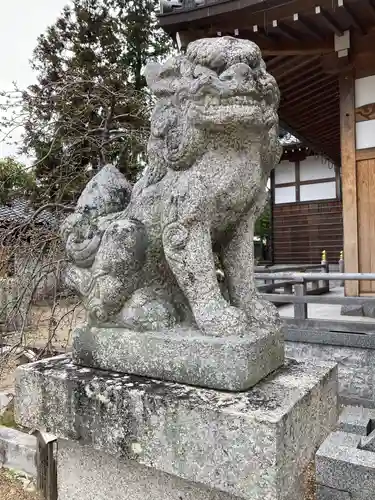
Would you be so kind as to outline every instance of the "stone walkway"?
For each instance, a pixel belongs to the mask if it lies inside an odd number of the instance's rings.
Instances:
[[[325,319],[343,321],[356,322],[375,323],[375,319],[363,317],[345,316],[341,316],[341,305],[333,304],[308,304],[308,319]],[[279,311],[281,317],[289,318],[294,317],[294,307],[291,303],[290,305],[280,306]],[[344,290],[342,287],[332,288],[329,294],[323,295],[327,297],[331,296],[336,297],[344,296]]]

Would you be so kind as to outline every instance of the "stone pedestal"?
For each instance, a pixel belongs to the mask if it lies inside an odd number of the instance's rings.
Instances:
[[[219,337],[203,335],[199,330],[191,328],[178,328],[157,332],[142,332],[121,328],[99,328],[88,326],[75,329],[73,340],[73,361],[80,365],[87,366],[103,370],[113,370],[127,374],[132,374],[170,381],[222,390],[239,391],[247,390],[282,365],[284,361],[284,341],[280,326],[262,329],[258,328],[244,336],[231,336]]]
[[[235,498],[250,500],[301,500],[301,486],[303,472],[337,420],[337,369],[331,366],[319,366],[291,361],[246,392],[230,393],[81,367],[74,364],[69,357],[62,356],[19,367],[17,374],[16,418],[22,425],[52,432],[61,439],[58,463],[59,500],[108,500],[173,500],[227,500]]]

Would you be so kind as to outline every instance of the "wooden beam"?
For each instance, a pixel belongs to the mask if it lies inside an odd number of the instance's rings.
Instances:
[[[266,40],[267,41],[271,41],[269,40],[276,42],[278,41],[278,35],[265,29],[263,26],[253,25],[253,29],[252,27],[254,33],[261,38]]]
[[[356,152],[356,160],[371,160],[375,158],[375,148],[366,148],[368,149],[358,150]]]
[[[281,63],[274,67],[273,72],[273,74],[278,81],[283,72],[295,66],[296,62],[298,62],[307,58],[303,56],[285,56],[287,57],[283,57],[283,61]]]
[[[369,8],[370,12],[371,11],[375,18],[375,0],[368,0],[367,4]]]
[[[325,23],[328,28],[333,31],[336,35],[341,36],[345,33],[344,32],[337,22],[331,15],[331,14],[320,6],[316,6],[315,9],[315,13],[321,16]]]
[[[340,117],[341,139],[341,160],[343,207],[344,231],[344,248],[345,272],[357,273],[359,269],[358,230],[357,184],[355,131],[355,100],[354,93],[355,82],[353,70],[340,76]],[[346,282],[345,289],[346,295],[353,296],[359,296],[359,281]]]
[[[320,56],[314,56],[310,58],[304,58],[301,60],[297,61],[296,60],[292,66],[284,71],[281,71],[281,73],[278,77],[277,79],[280,80],[284,80],[287,76],[291,74],[295,74],[296,72],[301,70],[304,67],[310,65],[320,58],[318,57]]]
[[[311,118],[313,119],[307,119],[307,122],[300,123],[302,124],[297,127],[303,129],[301,130],[306,130],[306,127],[310,127],[315,128],[317,124],[324,123],[328,124],[332,122],[334,118],[338,118],[339,112],[337,109],[336,113],[334,113],[328,118],[325,113],[318,119],[314,117]]]
[[[290,87],[295,88],[299,88],[307,83],[308,83],[317,79],[317,76],[320,72],[320,65],[321,67],[320,60],[316,63],[312,64],[310,68],[309,68],[304,72],[303,79],[301,78],[301,74],[296,75],[295,77],[290,79],[286,82],[280,85],[284,90],[289,90]]]
[[[277,28],[285,37],[290,39],[294,41],[299,41],[300,37],[297,32],[284,23],[282,23],[276,20],[274,20],[272,24],[272,28]]]
[[[266,63],[267,69],[267,71],[272,72],[273,69],[277,67],[277,66],[282,60],[283,62],[285,58],[282,54],[281,56],[277,56],[273,57],[270,61]]]
[[[373,28],[365,35],[354,32],[351,36],[351,53],[358,54],[363,54],[367,53],[374,54],[375,38],[375,29]]]
[[[327,145],[331,146],[334,145],[334,149],[339,148],[340,135],[339,128],[339,123],[338,126],[330,129],[326,131],[323,131],[319,134],[318,139],[321,145]],[[337,141],[333,143],[333,142],[336,138],[338,140]]]
[[[299,106],[297,105],[293,106],[293,111],[297,113],[302,113],[309,110],[313,110],[319,107],[323,107],[330,104],[333,101],[337,100],[337,104],[339,107],[339,92],[332,92],[332,88],[328,88],[328,90],[324,90],[316,95],[316,99],[309,99],[308,103],[304,103]]]
[[[319,78],[315,81],[309,85],[301,86],[300,90],[292,93],[291,98],[286,101],[289,105],[301,99],[304,99],[316,92],[321,92],[322,88],[322,84],[328,80],[332,80],[332,75],[326,75],[323,77]],[[288,90],[289,94],[291,91],[289,88]],[[333,80],[332,83],[336,83]]]
[[[332,143],[332,139],[336,137],[338,144],[340,140],[340,133],[339,126],[334,125],[327,129],[326,129],[320,133],[316,133],[319,140],[323,143],[329,141],[331,145]]]
[[[327,54],[321,57],[321,64],[322,68],[325,73],[334,75],[338,75],[343,72],[347,72],[349,68],[353,66],[352,62],[346,57],[338,57],[337,53],[333,53],[331,54]]]
[[[361,22],[360,22],[350,6],[343,0],[338,0],[338,7],[343,7],[351,21],[352,25],[356,28],[364,35],[367,33]]]
[[[353,55],[353,65],[355,69],[355,75],[357,79],[373,75],[375,74],[375,51],[372,53],[368,52],[364,53],[357,53]]]
[[[339,102],[335,102],[323,108],[323,106],[308,110],[300,114],[292,114],[289,116],[293,117],[293,120],[300,124],[304,125],[304,120],[313,125],[320,122],[314,120],[317,118],[324,118],[327,122],[338,113],[339,109]],[[333,113],[330,116],[329,113]]]
[[[298,106],[294,106],[290,108],[291,114],[290,116],[294,116],[297,118],[303,118],[307,115],[312,116],[318,114],[324,114],[327,110],[332,108],[339,109],[339,99],[331,99],[331,96],[327,93],[323,101],[317,99],[311,106],[309,102],[304,105]],[[327,115],[327,119],[329,118]]]
[[[301,25],[306,32],[311,36],[319,41],[324,40],[324,37],[320,31],[317,26],[316,26],[309,20],[302,16],[298,13],[293,14],[293,20],[297,25]]]
[[[274,56],[281,55],[322,55],[334,52],[334,42],[332,37],[332,40],[325,40],[317,43],[317,41],[312,42],[310,41],[291,41],[279,40],[278,42],[274,42],[266,40],[260,42],[259,46],[262,52],[263,56],[276,55]]]
[[[309,84],[315,83],[327,75],[320,72],[320,60],[317,64],[313,65],[305,71],[302,78],[300,74],[293,77],[284,82],[280,82],[280,86],[282,93],[291,92],[296,92],[304,88]]]

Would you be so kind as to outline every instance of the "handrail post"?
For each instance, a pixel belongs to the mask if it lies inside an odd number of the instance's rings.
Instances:
[[[329,266],[327,258],[327,254],[326,250],[323,250],[322,253],[321,264],[323,273],[329,273]],[[321,284],[323,288],[329,291],[329,281],[323,279]]]
[[[329,280],[324,280],[323,283],[323,287],[327,289],[327,292],[329,292],[330,288],[330,284]],[[324,271],[327,275],[329,272],[329,265],[328,261],[327,261],[324,266]]]
[[[294,304],[294,315],[295,319],[307,319],[308,317],[308,307],[307,303],[298,303]],[[296,283],[294,286],[294,292],[295,296],[300,297],[306,296],[307,287],[306,286],[306,281],[305,283],[304,279],[302,283]]]
[[[344,273],[345,272],[344,259],[344,255],[343,251],[340,252],[339,263],[339,271],[340,273]],[[342,287],[344,287],[345,283],[345,280],[341,280],[340,285]]]

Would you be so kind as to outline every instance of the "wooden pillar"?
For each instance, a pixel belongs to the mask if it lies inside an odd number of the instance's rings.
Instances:
[[[355,73],[355,99],[356,151],[356,175],[358,234],[358,268],[359,272],[375,273],[375,47],[373,43],[366,50],[353,54],[353,58]],[[375,295],[375,281],[361,281],[359,285],[359,296]]]
[[[344,228],[344,252],[345,272],[375,273],[375,49],[373,45],[364,52],[363,47],[360,52],[353,50],[350,55],[352,64],[348,63],[340,77],[340,108],[341,132],[342,189]],[[359,296],[375,295],[375,282],[368,281],[354,282],[345,283],[345,294],[351,296]]]
[[[343,215],[344,231],[344,245],[345,267],[346,272],[357,273],[359,268],[358,247],[358,227],[357,204],[357,191],[355,131],[355,79],[353,70],[349,70],[340,75],[340,113],[341,135],[341,164],[342,186]],[[345,294],[349,296],[355,296],[359,295],[359,283],[356,281],[350,281],[345,283]]]

